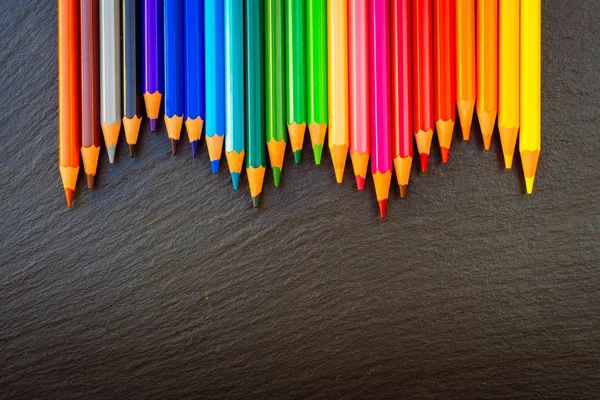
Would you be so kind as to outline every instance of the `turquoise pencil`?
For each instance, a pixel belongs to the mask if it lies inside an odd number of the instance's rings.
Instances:
[[[242,0],[225,0],[225,68],[226,76],[225,80],[226,86],[225,94],[226,100],[226,108],[225,149],[228,164],[234,189],[237,190],[243,165],[245,150],[245,124],[244,95],[244,81],[243,6]]]

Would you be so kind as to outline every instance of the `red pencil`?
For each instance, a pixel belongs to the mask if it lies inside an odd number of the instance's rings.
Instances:
[[[434,99],[435,103],[434,118],[443,162],[447,163],[448,161],[455,121],[455,30],[455,0],[434,0]]]
[[[412,119],[412,102],[410,53],[411,55],[410,36],[410,0],[392,0],[390,4],[391,57],[392,125],[393,160],[401,197],[405,199],[408,185],[413,157]]]
[[[413,0],[412,5],[412,27],[413,85],[413,127],[421,162],[422,171],[426,173],[433,133],[434,119],[433,86],[432,33],[432,0]]]

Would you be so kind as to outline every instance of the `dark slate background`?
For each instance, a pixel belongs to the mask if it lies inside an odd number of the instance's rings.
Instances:
[[[0,399],[229,398],[597,398],[600,391],[600,206],[599,118],[600,114],[600,1],[545,0],[543,10],[543,146],[534,195],[526,197],[518,158],[512,171],[504,172],[497,133],[490,152],[483,152],[479,131],[469,143],[454,138],[450,165],[440,165],[439,151],[434,150],[428,174],[420,174],[414,165],[408,200],[400,201],[397,186],[392,189],[388,219],[379,221],[371,180],[365,193],[356,192],[349,161],[343,185],[336,186],[328,152],[321,167],[313,165],[307,137],[303,165],[294,166],[288,153],[282,187],[275,191],[267,174],[262,209],[252,210],[245,177],[238,193],[232,190],[224,161],[219,176],[211,175],[204,143],[199,160],[193,161],[185,139],[178,157],[171,157],[165,131],[151,134],[144,123],[137,159],[130,159],[122,136],[115,165],[109,165],[103,149],[95,190],[87,190],[81,176],[73,209],[67,209],[57,167],[57,3],[49,1],[0,1],[1,36],[0,161]]]

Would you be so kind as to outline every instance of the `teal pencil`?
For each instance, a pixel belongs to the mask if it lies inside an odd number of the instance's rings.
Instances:
[[[225,38],[226,110],[225,151],[234,189],[237,191],[244,161],[245,149],[245,143],[244,79],[243,8],[243,0],[225,0]]]

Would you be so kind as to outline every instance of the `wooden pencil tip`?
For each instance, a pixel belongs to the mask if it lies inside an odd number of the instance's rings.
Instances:
[[[93,175],[86,175],[88,188],[91,189],[94,187],[95,180],[95,176]]]

